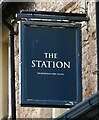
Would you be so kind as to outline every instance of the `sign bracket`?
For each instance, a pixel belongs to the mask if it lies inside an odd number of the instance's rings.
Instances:
[[[56,20],[60,21],[59,20],[63,22],[77,22],[88,21],[89,19],[88,15],[85,13],[82,14],[78,13],[71,13],[57,12],[42,11],[35,11],[21,10],[19,14],[18,12],[15,17],[15,20],[18,21],[25,20],[26,22],[26,19],[36,20],[34,19],[39,20],[53,20],[58,21]]]

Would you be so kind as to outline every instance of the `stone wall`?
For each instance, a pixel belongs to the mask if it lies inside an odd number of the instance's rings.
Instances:
[[[89,1],[88,4],[88,11],[89,21],[85,24],[83,24],[82,35],[82,40],[83,38],[82,43],[82,73],[83,89],[83,95],[84,99],[85,99],[97,91],[97,53],[96,38],[96,19],[95,6],[95,2],[92,0],[93,1]]]
[[[82,22],[82,77],[83,95],[83,99],[85,99],[97,91],[97,60],[96,37],[96,30],[95,13],[95,2],[92,0],[90,0],[88,3],[88,15],[90,19],[88,22]],[[16,92],[16,104],[17,114],[17,118],[51,118],[52,116],[52,109],[48,108],[39,108],[21,107],[19,104],[19,39],[18,35],[16,36],[15,37],[15,68]],[[85,12],[85,7],[84,0],[81,1],[79,0],[76,2],[71,2],[72,0],[68,2],[65,0],[61,1],[51,2],[46,2],[28,3],[21,3],[24,5],[18,9],[20,10],[22,9],[33,10],[37,10],[50,11],[54,11],[71,12],[76,12],[80,13]],[[15,29],[17,29],[17,25],[16,24]]]

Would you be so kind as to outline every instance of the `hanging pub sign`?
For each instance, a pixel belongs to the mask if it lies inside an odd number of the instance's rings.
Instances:
[[[81,30],[81,26],[78,24],[55,23],[47,22],[25,21],[21,21],[19,24],[20,35],[20,43],[19,41],[20,47],[20,103],[22,106],[26,106],[55,107],[69,107],[73,106],[79,102],[81,101],[82,94],[81,83]]]

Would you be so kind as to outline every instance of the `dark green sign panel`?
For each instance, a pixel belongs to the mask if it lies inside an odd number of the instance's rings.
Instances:
[[[20,22],[20,53],[20,101],[21,105],[30,106],[42,106],[57,107],[61,107],[72,106],[80,101],[81,101],[81,92],[82,94],[81,85],[81,33],[81,28],[79,24],[71,24],[43,22],[32,22],[28,21],[30,22]]]

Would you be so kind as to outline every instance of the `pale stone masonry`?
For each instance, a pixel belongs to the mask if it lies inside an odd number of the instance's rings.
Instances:
[[[93,1],[89,1],[88,4],[88,12],[89,20],[87,24],[83,27],[82,32],[83,33],[82,36],[82,73],[83,89],[83,95],[84,99],[85,99],[97,91],[97,53],[96,38],[96,19],[95,6],[95,2]]]
[[[96,37],[96,23],[95,2],[94,0],[90,0],[88,3],[88,15],[90,19],[88,22],[82,22],[82,80],[83,96],[83,100],[87,98],[91,95],[97,91],[97,54]],[[50,108],[39,108],[21,107],[19,104],[19,36],[15,36],[15,78],[16,84],[15,82],[16,90],[16,108],[17,118],[52,118],[52,111],[54,111]],[[40,10],[47,11],[54,11],[71,12],[76,12],[80,13],[85,12],[85,1],[83,0],[81,1],[79,0],[75,2],[74,0],[72,3],[72,0],[68,2],[65,0],[63,0],[61,3],[61,0],[57,2],[51,2],[51,0],[48,2],[39,2],[31,3],[33,2],[27,3],[22,3],[23,5],[22,9],[29,10],[37,10],[42,11]],[[17,26],[15,26],[15,31],[17,28]]]

